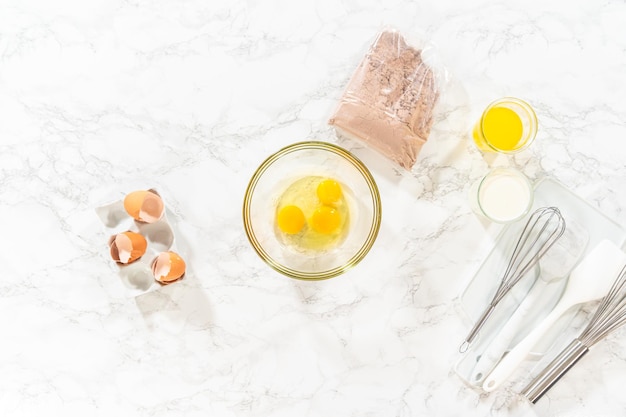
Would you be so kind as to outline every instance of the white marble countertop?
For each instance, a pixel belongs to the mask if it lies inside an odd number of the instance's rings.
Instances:
[[[0,416],[471,416],[606,417],[626,414],[626,332],[619,331],[600,343],[534,408],[505,388],[486,396],[465,385],[453,370],[469,324],[456,307],[457,296],[492,246],[499,227],[482,222],[471,212],[467,199],[468,186],[493,166],[515,166],[533,179],[555,178],[619,224],[626,225],[626,80],[626,4],[618,1],[385,1],[180,1],[0,1],[0,211],[3,238],[0,244]],[[264,157],[290,143],[312,139],[335,142],[351,150],[369,166],[381,190],[384,217],[377,242],[367,257],[347,274],[322,282],[299,282],[280,275],[265,265],[249,245],[241,221],[242,198],[249,178]],[[337,136],[327,122],[350,75],[378,31],[392,26],[408,36],[429,41],[448,73],[430,138],[410,173],[395,169],[359,144]],[[93,208],[142,186],[159,188],[175,216],[190,272],[184,281],[137,298],[128,297],[108,256],[103,228]],[[468,130],[486,103],[505,94],[527,99],[537,110],[540,128],[535,144],[519,155],[488,160],[468,141]]]

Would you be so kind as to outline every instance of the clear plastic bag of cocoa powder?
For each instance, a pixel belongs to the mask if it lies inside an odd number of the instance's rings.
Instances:
[[[362,60],[351,78],[329,123],[337,128],[339,132],[361,140],[402,167],[410,170],[414,165],[421,149],[428,139],[433,121],[434,109],[439,97],[439,85],[444,75],[439,73],[424,61],[423,50],[408,44],[404,38],[397,30],[383,30],[377,37]]]

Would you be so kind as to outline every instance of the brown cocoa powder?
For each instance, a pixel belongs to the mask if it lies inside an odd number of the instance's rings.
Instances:
[[[409,46],[401,35],[394,31],[384,31],[377,38],[351,78],[337,108],[329,123],[342,131],[363,141],[403,167],[408,169],[412,168],[423,145],[428,138],[433,120],[433,110],[439,95],[432,69],[422,61],[422,51]]]

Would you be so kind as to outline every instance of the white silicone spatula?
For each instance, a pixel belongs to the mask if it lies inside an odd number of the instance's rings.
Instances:
[[[601,298],[607,293],[614,280],[626,261],[626,254],[610,241],[604,239],[589,253],[571,273],[565,290],[558,302],[553,309],[540,324],[515,346],[497,365],[484,381],[482,386],[483,390],[490,392],[499,387],[515,370],[545,333],[568,309],[575,305]]]

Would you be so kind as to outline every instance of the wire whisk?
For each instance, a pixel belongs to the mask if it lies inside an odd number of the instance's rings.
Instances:
[[[608,293],[602,300],[588,324],[578,337],[571,342],[549,365],[523,389],[521,394],[534,404],[588,352],[589,348],[626,323],[626,265],[624,265]]]
[[[566,226],[565,221],[558,208],[554,207],[542,207],[533,212],[527,221],[519,237],[507,266],[497,289],[491,301],[471,330],[459,349],[461,353],[465,353],[500,301],[523,276],[534,267],[539,260],[554,244],[563,234]]]

